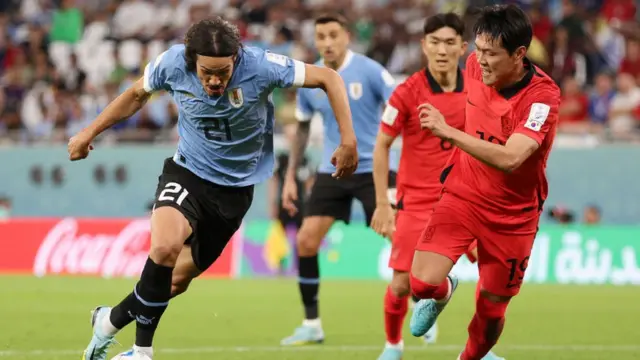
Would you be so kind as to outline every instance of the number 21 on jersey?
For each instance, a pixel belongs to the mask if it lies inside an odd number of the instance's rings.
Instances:
[[[224,119],[213,118],[206,120],[205,125],[202,129],[204,133],[207,140],[217,141],[221,141],[223,140],[221,132],[224,132],[224,137],[227,141],[231,141],[232,137],[230,125],[228,119],[224,118]]]
[[[174,202],[180,206],[185,199],[189,193],[187,189],[182,187],[181,185],[175,182],[170,182],[165,185],[163,190],[158,197],[158,201],[167,201]]]

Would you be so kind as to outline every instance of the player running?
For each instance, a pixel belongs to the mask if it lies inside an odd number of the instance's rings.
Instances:
[[[119,355],[119,359],[148,360],[153,357],[152,342],[156,328],[171,298],[186,291],[191,281],[210,266],[218,257],[239,226],[252,201],[254,185],[271,177],[274,166],[273,145],[273,105],[269,96],[273,88],[299,86],[324,89],[329,95],[340,135],[333,158],[336,165],[335,177],[349,176],[357,167],[356,139],[352,126],[346,91],[338,74],[332,70],[303,63],[253,47],[243,47],[237,28],[220,18],[195,23],[187,32],[184,45],[175,45],[150,62],[145,69],[143,77],[110,104],[91,125],[70,140],[68,148],[71,161],[88,157],[92,142],[98,134],[138,111],[154,91],[166,90],[171,92],[178,106],[180,138],[176,154],[165,161],[156,194],[155,208],[151,217],[151,249],[139,281],[131,292],[115,307],[102,306],[95,309],[92,316],[93,336],[83,355],[84,360],[104,360],[117,332],[135,320],[136,336],[134,348]]]
[[[428,330],[445,307],[456,287],[458,281],[447,275],[457,260],[474,239],[478,239],[479,280],[476,298],[476,312],[468,328],[469,338],[459,360],[477,360],[485,356],[496,343],[502,331],[508,303],[520,290],[537,230],[540,214],[548,189],[545,173],[546,162],[551,149],[556,130],[560,92],[555,83],[525,57],[532,38],[532,26],[524,12],[515,5],[497,5],[483,9],[474,27],[476,51],[467,60],[467,97],[465,133],[446,124],[442,114],[429,103],[421,108],[422,125],[435,135],[456,145],[452,159],[443,173],[444,191],[417,246],[411,273],[411,289],[422,300],[416,306],[411,321],[411,333],[418,337]]]
[[[407,312],[410,289],[409,274],[417,242],[441,193],[440,175],[453,149],[450,143],[433,135],[430,131],[421,129],[418,106],[427,102],[441,110],[448,125],[459,130],[464,129],[466,95],[463,72],[458,67],[460,58],[466,51],[467,44],[463,39],[465,28],[463,20],[453,12],[430,17],[425,21],[422,48],[428,60],[427,68],[412,75],[394,91],[382,116],[382,122],[374,153],[374,180],[376,188],[376,208],[372,222],[372,228],[381,235],[392,239],[392,249],[389,265],[395,272],[384,298],[386,345],[378,360],[401,360],[403,353],[402,326]],[[394,140],[401,135],[403,140],[400,167],[398,172],[396,202],[397,214],[393,209],[388,194],[389,151]],[[475,260],[473,243],[468,258]],[[493,354],[486,359],[500,359]],[[435,323],[429,332],[435,332]]]
[[[314,113],[321,113],[324,123],[324,146],[323,159],[307,202],[302,226],[297,237],[297,249],[299,269],[299,288],[304,308],[305,318],[301,326],[295,329],[293,335],[282,340],[281,345],[299,345],[323,342],[324,336],[318,310],[319,271],[318,252],[322,240],[335,221],[349,222],[353,198],[358,199],[363,205],[367,222],[370,223],[375,207],[375,193],[372,174],[373,166],[373,150],[383,108],[395,86],[394,79],[381,65],[366,57],[348,50],[349,34],[346,20],[341,15],[322,15],[315,20],[315,45],[323,58],[316,64],[337,70],[347,87],[350,105],[353,112],[360,162],[356,174],[348,179],[338,181],[330,175],[334,170],[329,150],[338,143],[339,137],[329,105],[329,98],[320,91],[303,89],[298,90],[297,107],[298,128],[296,141],[292,145],[289,165],[283,191],[283,207],[292,213],[297,211],[294,203],[298,194],[294,177],[295,170],[303,156],[307,145],[311,118]]]

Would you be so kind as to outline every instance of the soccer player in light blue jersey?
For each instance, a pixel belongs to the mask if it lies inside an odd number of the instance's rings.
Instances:
[[[157,326],[171,298],[186,291],[191,281],[210,266],[218,257],[239,226],[252,201],[254,185],[271,177],[274,166],[273,142],[274,110],[270,95],[274,88],[301,87],[320,88],[327,93],[340,133],[332,161],[337,165],[332,176],[339,178],[351,175],[357,168],[357,141],[354,133],[346,90],[338,73],[327,68],[306,64],[256,48],[242,46],[237,28],[219,17],[194,24],[187,32],[184,45],[173,46],[147,64],[143,77],[110,104],[93,123],[70,140],[68,148],[71,161],[86,158],[92,148],[91,143],[98,134],[138,111],[154,91],[165,90],[171,93],[179,109],[179,145],[174,156],[166,160],[159,180],[151,223],[151,249],[139,281],[130,293],[115,307],[101,306],[92,311],[93,336],[83,355],[83,360],[105,360],[116,333],[130,323],[136,320],[136,340],[132,349],[119,355],[114,359],[148,360],[153,358],[152,342]]]
[[[311,117],[316,113],[321,114],[324,124],[324,147],[323,158],[310,197],[305,205],[304,219],[297,237],[297,250],[299,269],[299,285],[305,317],[301,326],[295,329],[294,334],[282,340],[281,345],[303,345],[323,342],[324,336],[318,310],[319,271],[318,252],[322,240],[335,221],[349,222],[353,199],[359,200],[362,204],[369,224],[376,206],[375,191],[373,179],[373,152],[383,109],[395,86],[393,77],[379,64],[373,60],[349,50],[349,33],[346,20],[340,15],[329,14],[318,17],[315,22],[315,39],[316,47],[323,57],[316,65],[337,70],[346,85],[358,144],[359,164],[356,174],[348,179],[336,180],[331,175],[335,168],[331,161],[331,148],[340,143],[340,136],[328,98],[323,92],[312,89],[299,89],[297,100],[298,131],[296,140],[291,149],[289,165],[283,189],[283,207],[291,213],[296,213],[297,190],[295,179],[295,171],[304,154],[309,134]],[[389,186],[395,185],[395,172],[390,172]]]

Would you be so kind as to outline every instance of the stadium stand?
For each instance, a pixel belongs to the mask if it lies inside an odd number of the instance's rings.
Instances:
[[[113,98],[139,76],[146,61],[173,43],[180,42],[188,24],[214,14],[221,15],[237,24],[247,44],[260,46],[306,61],[314,61],[317,55],[313,50],[313,15],[321,11],[340,10],[352,20],[354,49],[367,54],[383,64],[400,79],[424,65],[419,42],[424,17],[436,11],[459,11],[470,23],[473,19],[473,9],[493,1],[394,0],[289,0],[273,1],[251,0],[155,0],[5,0],[0,3],[0,138],[2,142],[62,142],[92,119]],[[567,142],[637,141],[640,121],[640,47],[636,5],[632,0],[516,1],[528,11],[536,33],[528,55],[563,87],[563,96],[561,132],[567,134],[559,140]],[[158,94],[144,110],[103,137],[104,141],[155,141],[174,138],[173,129],[177,120],[176,110],[168,94]],[[279,124],[293,122],[292,93],[275,93]]]

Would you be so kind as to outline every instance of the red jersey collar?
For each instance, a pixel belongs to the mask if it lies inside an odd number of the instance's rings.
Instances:
[[[445,93],[440,85],[430,72],[428,68],[425,68],[425,74],[429,85],[431,89],[432,93],[437,94]],[[464,91],[464,78],[462,72],[458,66],[457,73],[456,87],[453,92],[460,93]]]
[[[508,100],[514,96],[520,91],[527,87],[533,79],[534,75],[538,75],[535,66],[526,56],[523,60],[523,64],[526,71],[525,76],[519,81],[507,87],[500,89],[498,92],[501,96]]]

